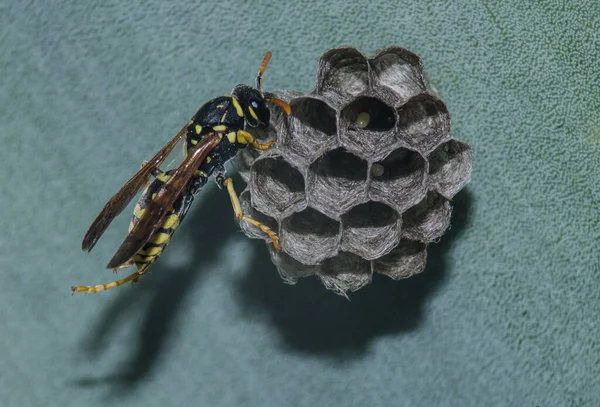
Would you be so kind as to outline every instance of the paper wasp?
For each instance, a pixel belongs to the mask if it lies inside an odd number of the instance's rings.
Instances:
[[[107,284],[92,286],[72,286],[72,292],[96,292],[119,286],[129,281],[135,281],[149,270],[150,265],[161,255],[176,229],[187,213],[195,196],[213,175],[218,186],[228,191],[236,218],[256,226],[271,238],[275,247],[279,248],[278,238],[273,231],[261,223],[244,215],[231,179],[226,176],[225,164],[235,156],[238,151],[250,144],[255,148],[266,151],[274,141],[262,144],[246,131],[246,126],[264,129],[269,125],[270,113],[266,102],[271,102],[290,114],[291,108],[284,100],[264,96],[262,88],[262,76],[271,57],[270,50],[265,56],[260,67],[256,81],[256,87],[241,84],[235,87],[230,94],[213,99],[201,106],[191,120],[153,157],[142,165],[140,169],[107,203],[89,228],[82,242],[82,249],[88,252],[92,249],[115,217],[120,214],[142,186],[147,185],[135,208],[128,235],[106,267],[116,270],[133,265],[138,269],[127,277]],[[158,168],[181,140],[185,140],[185,157],[178,168],[164,172]],[[155,178],[149,183],[150,176]]]

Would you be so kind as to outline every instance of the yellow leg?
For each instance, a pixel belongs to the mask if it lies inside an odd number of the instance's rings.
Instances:
[[[253,225],[258,228],[265,233],[270,237],[276,250],[280,250],[280,247],[277,235],[267,226],[256,220],[245,216],[243,212],[237,195],[234,189],[233,184],[231,178],[227,178],[223,181],[223,185],[227,188],[233,208],[235,216],[237,219],[245,221]]]
[[[124,263],[121,265],[112,269],[116,273],[119,269],[124,268],[130,267],[131,266],[135,264],[136,263],[132,260],[127,261],[129,262]]]
[[[75,286],[71,287],[72,293],[78,292],[93,293],[110,289],[124,284],[130,281],[137,282],[138,278],[144,274],[140,274],[139,271],[135,271],[135,272],[124,278],[107,284],[98,285],[94,286]]]
[[[263,144],[257,141],[254,136],[253,136],[249,133],[243,130],[238,130],[237,134],[237,138],[245,140],[248,144],[252,144],[254,148],[261,150],[265,150],[269,149],[274,142],[273,140]]]

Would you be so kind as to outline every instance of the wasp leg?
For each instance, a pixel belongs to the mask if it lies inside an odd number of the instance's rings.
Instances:
[[[113,267],[113,272],[115,272],[116,273],[119,269],[124,268],[130,267],[131,266],[135,264],[136,263],[132,260],[129,260],[129,261],[118,266],[114,268]]]
[[[243,130],[239,130],[238,129],[237,134],[238,139],[240,139],[245,140],[248,144],[252,144],[254,148],[261,150],[265,150],[269,149],[274,142],[273,140],[263,144],[256,140],[256,138],[249,133]]]
[[[279,240],[275,232],[274,232],[267,226],[260,222],[245,215],[242,210],[239,200],[234,188],[231,178],[225,178],[222,176],[218,176],[216,180],[218,184],[224,186],[227,190],[231,201],[235,216],[237,219],[245,221],[254,226],[258,228],[265,233],[270,237],[276,250],[280,250]]]
[[[103,284],[94,286],[75,286],[71,287],[72,293],[78,292],[93,293],[110,289],[124,284],[130,281],[137,282],[139,278],[142,274],[138,271],[135,272],[124,278],[107,284]]]

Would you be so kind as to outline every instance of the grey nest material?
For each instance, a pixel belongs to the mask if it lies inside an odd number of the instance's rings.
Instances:
[[[272,259],[284,281],[293,284],[301,277],[316,275],[327,288],[341,295],[360,289],[370,282],[374,271],[397,280],[422,272],[426,265],[427,245],[441,237],[450,224],[451,208],[450,201],[470,180],[472,165],[472,149],[466,144],[450,137],[450,116],[443,102],[428,92],[423,78],[421,58],[405,49],[391,46],[369,59],[353,47],[328,50],[319,60],[316,88],[310,93],[283,91],[273,93],[291,104],[292,114],[286,117],[277,106],[271,106],[272,117],[269,129],[254,135],[261,140],[276,139],[276,145],[264,153],[250,148],[237,155],[236,166],[248,185],[240,197],[243,209],[248,215],[266,224],[278,233],[282,250],[276,251],[268,237],[256,228],[243,222],[239,225],[247,236],[266,240]]]

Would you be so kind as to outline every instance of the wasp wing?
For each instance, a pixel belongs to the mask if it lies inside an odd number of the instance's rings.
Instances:
[[[91,225],[86,233],[82,243],[82,250],[91,251],[97,242],[113,220],[119,215],[144,184],[146,183],[152,171],[157,168],[172,151],[179,142],[186,134],[187,124],[178,132],[176,136],[172,139],[145,164],[106,204]]]
[[[143,217],[137,222],[125,240],[121,245],[107,266],[107,268],[113,268],[118,267],[130,260],[147,242],[160,226],[165,216],[172,207],[177,198],[181,195],[196,171],[209,154],[221,140],[218,134],[212,133],[205,136],[190,153],[169,179],[157,192],[155,197],[150,203],[145,212]]]

